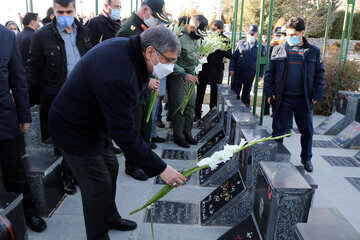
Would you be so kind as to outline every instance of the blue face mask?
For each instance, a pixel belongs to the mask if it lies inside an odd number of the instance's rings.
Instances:
[[[300,41],[298,36],[294,36],[296,37],[287,37],[287,41],[290,46],[296,46],[301,43],[300,42]]]
[[[111,11],[111,14],[109,14],[110,18],[115,21],[119,19],[120,19],[121,13],[121,9],[113,9],[110,7]]]
[[[68,28],[73,24],[74,20],[74,15],[69,15],[71,16],[57,16],[57,21],[59,25],[65,28]]]

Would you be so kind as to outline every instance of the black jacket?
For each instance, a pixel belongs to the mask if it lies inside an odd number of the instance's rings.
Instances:
[[[111,136],[116,143],[123,151],[126,159],[131,159],[151,177],[159,174],[166,168],[166,164],[152,151],[149,145],[141,137],[135,126],[134,111],[142,91],[146,86],[149,75],[141,49],[140,36],[128,38],[113,38],[99,44],[89,51],[74,68],[52,105],[49,115],[49,131],[56,144],[70,153],[81,156],[90,156],[99,154],[103,152],[106,137]]]
[[[199,74],[199,80],[200,84],[207,84],[212,85],[221,83],[223,79],[224,64],[223,61],[224,57],[230,59],[232,56],[231,49],[227,51],[224,51],[218,50],[208,56],[207,63],[203,65],[203,69]],[[230,39],[228,39],[225,35],[221,34],[221,36],[226,40],[224,41],[230,44]]]
[[[91,40],[93,46],[97,45],[100,41],[100,40],[104,41],[111,38],[115,37],[116,34],[120,26],[120,22],[116,22],[109,18],[101,14],[98,16],[93,18],[88,22],[87,23],[87,28],[88,26],[90,32]]]
[[[19,133],[19,123],[31,123],[31,116],[29,103],[28,88],[25,77],[23,65],[18,43],[15,34],[0,24],[0,140],[7,140],[15,138]],[[14,100],[13,102],[10,90],[12,91]]]
[[[323,97],[325,85],[324,74],[325,72],[319,48],[311,44],[303,37],[304,45],[304,56],[303,73],[304,91],[308,109],[313,109],[313,104],[311,100],[313,99],[320,102]],[[266,97],[276,96],[277,101],[275,107],[279,107],[283,96],[284,86],[287,72],[286,72],[288,61],[287,55],[289,46],[287,42],[283,44],[274,47],[270,58],[268,69],[267,68],[264,84],[264,89]]]
[[[58,31],[56,24],[56,18],[54,18],[52,23],[47,25],[34,33],[30,49],[30,56],[29,60],[26,64],[26,76],[30,85],[37,85],[41,79],[42,90],[44,94],[51,95],[55,95],[59,92],[67,77],[67,61],[64,42]],[[80,23],[75,19],[75,23],[77,27],[77,31],[76,44],[81,56],[82,56],[92,47],[88,28]]]
[[[23,63],[24,67],[29,57],[29,53],[31,41],[34,34],[34,30],[32,28],[26,27],[25,27],[23,31],[18,34],[17,37],[19,45]]]

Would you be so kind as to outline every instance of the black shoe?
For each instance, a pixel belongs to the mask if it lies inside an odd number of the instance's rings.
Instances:
[[[190,148],[190,146],[188,142],[187,142],[183,139],[174,139],[174,143],[175,143],[179,146],[185,148]]]
[[[301,160],[301,162],[304,166],[304,169],[308,172],[312,172],[313,170],[313,166],[311,161],[306,161],[306,162],[303,160]]]
[[[77,191],[75,185],[71,182],[69,181],[64,184],[64,189],[65,193],[69,194],[67,195],[72,195],[76,193]]]
[[[119,220],[114,222],[110,222],[108,223],[108,227],[109,229],[113,229],[121,231],[128,231],[136,229],[137,225],[136,222],[130,220],[124,219],[119,219]]]
[[[122,154],[123,152],[120,148],[116,147],[113,147],[113,150],[115,154]]]
[[[156,149],[157,147],[157,146],[154,142],[150,141],[149,144],[151,148],[152,149]]]
[[[33,215],[34,216],[25,216],[25,219],[26,223],[31,230],[37,232],[41,232],[45,230],[47,226],[46,222],[41,218],[37,216]]]
[[[126,168],[125,173],[128,175],[137,180],[144,181],[148,180],[149,178],[143,170],[139,168],[136,169],[132,170],[127,169]]]
[[[166,139],[164,138],[162,138],[158,136],[156,137],[151,139],[151,142],[158,143],[165,143]]]
[[[192,145],[197,145],[198,143],[198,141],[192,137],[185,137],[186,142],[187,142]]]
[[[165,128],[165,124],[160,120],[157,120],[156,122],[156,126],[160,128]]]

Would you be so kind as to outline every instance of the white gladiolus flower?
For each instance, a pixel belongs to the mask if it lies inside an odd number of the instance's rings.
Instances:
[[[200,71],[201,73],[202,69],[202,64],[200,64],[196,67],[195,72],[197,74],[199,74]]]
[[[209,63],[208,62],[206,57],[204,57],[200,59],[199,62],[201,64]]]

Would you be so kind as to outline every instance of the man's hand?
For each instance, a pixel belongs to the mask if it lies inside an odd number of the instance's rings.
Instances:
[[[181,174],[168,165],[164,171],[159,175],[163,181],[167,184],[172,187],[177,187],[181,186],[185,181],[186,183],[186,178]]]
[[[319,101],[317,101],[313,99],[312,98],[312,103],[315,104],[319,103],[317,102]]]
[[[223,59],[223,63],[228,63],[229,61],[230,60],[224,57]]]
[[[19,126],[20,132],[23,133],[29,129],[30,125],[30,123],[20,123]]]
[[[230,76],[234,76],[234,71],[229,71]]]
[[[185,76],[185,80],[192,83],[198,83],[198,78],[190,74],[188,74]]]
[[[149,89],[154,91],[159,89],[160,83],[160,81],[156,79],[152,78],[151,77],[148,85],[148,87]]]
[[[273,39],[270,44],[271,47],[273,47],[279,44],[278,40]]]
[[[270,106],[271,104],[272,99],[274,99],[275,101],[276,97],[274,96],[270,97],[267,99],[267,100],[269,104]]]

